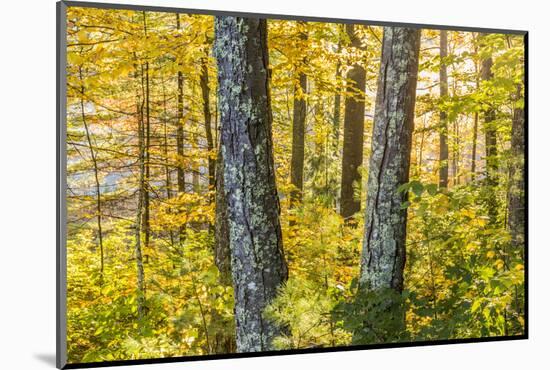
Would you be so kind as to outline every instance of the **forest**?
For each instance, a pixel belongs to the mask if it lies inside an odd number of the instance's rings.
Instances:
[[[89,362],[390,343],[523,335],[525,331],[525,182],[524,39],[522,34],[468,32],[455,29],[417,28],[112,9],[70,7],[67,12],[67,347],[69,363]]]

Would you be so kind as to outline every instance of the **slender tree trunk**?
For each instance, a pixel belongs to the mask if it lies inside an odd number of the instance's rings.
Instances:
[[[339,90],[334,94],[334,105],[333,128],[333,147],[338,148],[339,136],[341,116],[341,95]],[[341,66],[340,61],[338,61],[336,68],[336,80],[339,81],[341,77],[341,70],[340,72]],[[337,90],[339,87],[337,85]]]
[[[471,173],[472,181],[474,181],[476,177],[476,164],[477,148],[478,132],[479,116],[478,112],[475,112],[474,115],[473,135],[472,140],[472,154],[471,169]]]
[[[472,144],[472,150],[471,173],[471,177],[472,181],[476,181],[476,163],[477,149],[478,133],[479,117],[479,113],[476,111],[474,114],[474,122]],[[479,91],[480,84],[479,83],[479,70],[478,61],[475,59],[474,64],[476,84],[476,91]],[[477,42],[478,35],[474,34],[473,33],[474,51],[477,54],[478,51]]]
[[[512,127],[511,152],[512,162],[510,168],[510,183],[508,191],[508,228],[511,235],[512,245],[516,250],[520,250],[523,259],[523,253],[525,238],[525,180],[524,165],[525,143],[525,116],[523,107],[516,107],[513,112]],[[521,91],[521,87],[519,85],[517,95],[519,100],[524,100]]]
[[[498,184],[497,132],[495,125],[496,113],[494,107],[489,107],[484,112],[485,147],[486,147],[486,181],[489,188],[488,193],[487,206],[488,204],[488,213],[491,224],[495,225],[497,221],[498,203],[496,196],[496,188]],[[481,79],[484,81],[490,81],[493,77],[492,68],[493,62],[491,57],[482,60],[481,73]]]
[[[215,188],[216,176],[215,178],[216,162],[213,156],[214,148],[214,144],[212,132],[212,122],[210,106],[210,92],[208,70],[208,56],[201,58],[201,69],[200,82],[203,104],[203,111],[205,123],[205,134],[207,142],[208,156],[208,178],[209,190],[213,190]],[[214,200],[212,196],[212,201]]]
[[[440,130],[439,167],[439,184],[440,188],[447,188],[448,184],[448,158],[449,154],[448,143],[448,131],[447,112],[443,107],[440,111]],[[447,31],[443,30],[440,33],[440,64],[439,73],[440,85],[439,83],[440,91],[440,98],[443,103],[448,96],[448,85],[447,68],[445,58],[447,58],[448,52]]]
[[[300,69],[304,67],[305,61],[305,57],[298,63],[298,81],[294,87],[293,118],[291,167],[291,183],[294,188],[290,194],[290,205],[291,207],[302,200],[303,190],[303,181],[305,142],[305,134],[306,104],[305,95],[307,91],[307,75]],[[306,23],[300,21],[297,26],[302,28],[299,32],[299,38],[303,44],[307,39],[307,34]]]
[[[336,66],[335,75],[335,79],[336,91],[334,95],[333,123],[333,147],[337,149],[338,147],[340,127],[341,117],[341,80],[341,63],[339,57]],[[340,53],[341,49],[341,38],[339,34],[339,36],[337,48],[337,52]],[[342,26],[338,25],[338,29],[340,30]]]
[[[172,185],[171,176],[168,158],[168,148],[169,144],[168,133],[167,105],[165,82],[163,78],[162,85],[163,107],[163,142],[164,140],[163,146],[163,150],[165,166],[164,166],[166,186],[166,196],[168,199],[172,197]]]
[[[362,164],[363,158],[363,149],[365,106],[365,98],[364,98],[366,79],[366,72],[364,67],[359,64],[354,64],[347,74],[348,82],[346,88],[344,128],[344,137],[342,163],[341,194],[340,193],[341,205],[340,213],[343,218],[348,219],[356,213],[360,211],[361,205],[360,197],[355,195],[361,192],[361,175],[358,171]],[[362,47],[360,39],[355,34],[353,24],[346,24],[346,31],[351,41],[351,47],[358,49]]]
[[[221,117],[221,136],[224,165],[224,189],[227,200],[230,236],[231,262],[235,302],[235,316],[237,336],[237,348],[239,352],[263,351],[273,349],[273,338],[285,331],[263,316],[264,309],[274,298],[280,285],[287,280],[288,272],[283,252],[281,227],[279,217],[280,209],[275,180],[271,127],[272,121],[270,102],[267,39],[267,23],[265,19],[258,19],[234,17],[217,17],[215,22],[216,40],[215,50],[218,64],[218,92]]]
[[[147,60],[145,63],[145,106],[146,112],[145,119],[145,170],[143,207],[144,209],[143,218],[144,246],[146,250],[150,244],[150,169],[150,139],[151,135],[150,112],[150,87],[149,64]],[[146,39],[147,37],[147,23],[146,12],[143,12],[144,32]]]
[[[85,89],[83,80],[82,67],[79,67],[79,76],[81,84],[81,94],[80,98],[81,116],[85,131],[94,170],[94,175],[96,191],[96,215],[98,231],[98,241],[100,252],[100,271],[101,281],[102,283],[104,268],[104,251],[102,227],[101,188],[99,178],[99,171],[96,154],[92,143],[91,136],[87,122],[85,111],[84,102]]]
[[[135,245],[134,252],[136,261],[137,279],[137,285],[136,298],[138,317],[142,318],[144,313],[145,297],[145,287],[143,259],[141,242],[143,211],[143,202],[145,190],[145,161],[144,128],[144,116],[143,112],[145,100],[140,98],[139,94],[136,95],[136,103],[138,122],[138,160],[139,164],[138,195],[135,224]],[[143,92],[143,68],[141,68],[142,74],[140,78]],[[136,79],[137,77],[137,66],[136,68]]]
[[[185,178],[184,155],[184,148],[185,144],[183,115],[184,111],[183,100],[183,96],[184,80],[182,71],[177,71],[177,111],[176,136],[177,156],[178,160],[177,167],[177,189],[179,194],[185,193]],[[179,242],[181,243],[184,238],[186,225],[180,225],[179,232]],[[176,16],[176,26],[179,31],[181,28],[180,17],[179,12]],[[177,65],[182,66],[181,62]]]
[[[164,168],[165,172],[166,194],[167,199],[172,198],[172,186],[171,175],[168,157],[168,148],[169,144],[168,133],[167,103],[166,95],[165,82],[163,77],[162,82],[163,106],[163,122],[164,156],[164,160],[165,164]],[[175,241],[174,233],[172,229],[169,230],[170,241],[170,245],[174,247]]]
[[[454,134],[453,157],[453,185],[455,186],[460,184],[460,127],[459,122],[460,121],[456,120],[453,122],[454,126]],[[454,90],[453,93],[454,96]]]
[[[418,159],[418,163],[417,167],[416,176],[420,177],[420,176],[422,172],[423,156],[424,152],[425,134],[426,136],[425,127],[425,118],[421,130],[421,135],[419,147]]]
[[[406,254],[405,250],[407,215],[407,209],[401,206],[408,196],[397,192],[399,186],[409,181],[410,152],[414,125],[414,115],[420,36],[420,30],[385,26],[384,31],[382,55],[375,110],[371,158],[369,166],[369,173],[365,220],[365,231],[361,262],[360,285],[368,290],[391,289],[400,293],[403,288],[403,272]]]
[[[195,153],[192,163],[192,176],[191,176],[193,192],[199,194],[201,193],[200,172],[201,159]],[[193,150],[193,152],[198,154],[199,142],[199,136],[196,128],[191,135],[191,143]],[[192,96],[196,96],[197,92],[196,91],[196,83],[193,82],[191,88]],[[196,229],[200,225],[196,222],[193,222],[193,224]]]

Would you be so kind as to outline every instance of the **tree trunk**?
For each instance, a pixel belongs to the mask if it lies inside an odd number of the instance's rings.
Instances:
[[[472,151],[471,172],[471,177],[472,181],[475,181],[476,177],[476,164],[477,148],[478,132],[478,128],[479,116],[478,112],[475,112],[474,115],[473,135],[472,140]]]
[[[445,109],[440,109],[440,131],[439,166],[439,184],[440,188],[447,188],[448,184],[448,158],[449,154],[448,143],[448,130],[447,113]],[[448,96],[448,86],[447,67],[444,60],[447,56],[447,31],[442,30],[440,33],[440,66],[439,70],[440,88],[440,98],[443,103]]]
[[[471,173],[471,180],[474,181],[476,180],[476,163],[477,149],[478,133],[479,117],[479,113],[476,111],[474,114],[473,139],[472,137],[472,150]],[[480,86],[479,81],[479,67],[477,59],[474,63],[474,68],[476,83],[476,91],[478,91]],[[478,51],[477,42],[478,35],[474,34],[473,33],[474,51],[477,54]]]
[[[146,109],[145,130],[145,176],[144,183],[143,206],[144,210],[143,215],[144,248],[147,250],[150,243],[150,171],[150,140],[151,136],[150,111],[150,87],[149,64],[148,60],[145,64],[145,105]],[[144,34],[147,39],[147,23],[146,12],[143,12]]]
[[[88,125],[85,113],[84,102],[85,89],[83,80],[82,67],[79,67],[79,77],[81,84],[81,94],[80,98],[81,116],[85,131],[94,170],[94,175],[96,191],[96,215],[98,230],[98,241],[100,252],[100,281],[103,282],[104,262],[104,251],[102,227],[101,191],[99,176],[99,172],[96,154],[94,150]]]
[[[342,161],[341,196],[341,206],[340,213],[346,220],[361,210],[360,198],[354,188],[356,185],[359,194],[361,190],[361,176],[358,170],[362,164],[363,156],[363,147],[365,108],[365,100],[364,96],[366,80],[366,72],[363,66],[359,64],[354,64],[346,75],[348,80],[346,88],[343,150]],[[346,31],[351,41],[351,46],[357,49],[362,47],[360,40],[354,33],[354,25],[346,24]]]
[[[484,112],[484,121],[486,156],[486,177],[488,189],[488,199],[487,197],[488,212],[490,223],[494,225],[497,221],[498,205],[496,197],[496,188],[498,184],[497,132],[495,125],[496,113],[494,107],[489,107]],[[481,73],[481,79],[484,81],[489,81],[493,78],[492,68],[493,62],[491,57],[482,60]]]
[[[185,144],[183,114],[183,88],[184,81],[182,72],[178,70],[177,75],[177,113],[176,136],[177,156],[178,160],[177,167],[177,183],[178,193],[183,194],[185,191],[185,171],[183,162],[184,158],[184,146]],[[180,225],[179,232],[179,240],[180,244],[184,238],[185,230],[185,225]],[[180,15],[176,13],[176,26],[179,31],[181,28],[180,19]],[[180,67],[181,63],[179,63]]]
[[[523,253],[525,233],[525,180],[524,165],[525,143],[525,120],[524,109],[520,107],[516,107],[513,112],[512,127],[511,152],[512,162],[510,168],[510,183],[508,191],[508,228],[511,235],[512,245],[515,249],[519,249]],[[524,99],[521,95],[521,87],[518,87],[518,99]]]
[[[453,124],[454,126],[454,134],[453,157],[453,186],[456,186],[460,184],[460,126],[458,120],[454,120]],[[453,95],[454,97],[454,90]]]
[[[220,273],[220,277],[223,284],[228,285],[231,283],[231,260],[230,249],[229,230],[228,217],[227,200],[225,195],[223,173],[223,156],[220,149],[217,156],[216,173],[216,192],[215,225],[215,247],[214,249],[215,263]]]
[[[294,90],[293,115],[292,145],[291,166],[291,183],[294,187],[290,194],[290,207],[302,200],[303,188],[304,155],[305,149],[305,134],[306,104],[305,95],[307,91],[307,76],[301,69],[298,73],[298,83],[295,83]],[[299,37],[302,43],[307,39],[307,31],[303,28],[299,33]],[[298,63],[298,69],[302,68],[305,61],[305,57]],[[305,28],[306,26],[304,22],[299,22],[297,26]]]
[[[342,66],[341,65],[340,59],[339,57],[336,65],[335,76],[335,85],[336,91],[334,95],[333,123],[333,147],[338,150],[339,134],[340,130],[341,112],[341,70]],[[341,51],[341,37],[339,32],[338,39],[337,52],[340,53]],[[338,31],[340,32],[342,26],[338,25]]]
[[[165,164],[164,167],[165,172],[166,192],[166,198],[168,199],[172,198],[172,185],[171,172],[169,164],[168,145],[169,147],[168,130],[168,121],[167,104],[165,82],[164,78],[162,78],[162,85],[163,107],[163,148],[164,146],[163,152],[164,156],[163,160]],[[171,228],[169,231],[170,245],[173,247],[175,243],[174,233]]]
[[[203,111],[205,123],[205,134],[207,142],[208,156],[208,178],[209,190],[213,190],[215,187],[215,180],[216,182],[215,172],[216,162],[213,156],[214,146],[212,131],[210,104],[210,94],[208,70],[208,57],[203,57],[201,60],[201,67],[200,84],[203,102]]]
[[[144,128],[144,118],[143,111],[144,99],[140,98],[139,92],[136,97],[136,103],[138,122],[138,152],[139,174],[138,185],[139,183],[135,225],[135,245],[134,252],[136,261],[137,281],[136,298],[138,318],[142,318],[144,313],[145,297],[145,288],[144,271],[141,239],[142,229],[143,207],[144,192],[145,164]],[[143,68],[140,69],[142,73],[141,78],[142,92],[143,90]],[[136,68],[136,79],[137,77],[137,66]]]
[[[214,261],[220,273],[220,283],[225,286],[229,286],[232,284],[231,265],[231,256],[229,234],[229,226],[227,202],[224,190],[223,179],[223,155],[219,149],[216,161],[216,179],[215,186],[216,190],[215,197],[215,225],[214,232],[215,236],[214,255]],[[235,352],[236,345],[235,330],[233,323],[225,321],[218,311],[213,312],[212,320],[220,325],[224,329],[217,332],[214,339],[214,345],[215,353],[230,353]]]
[[[403,271],[406,257],[405,250],[407,215],[407,209],[402,207],[407,198],[404,194],[396,192],[399,186],[409,181],[410,154],[414,124],[414,116],[420,35],[420,31],[416,29],[385,27],[379,79],[375,109],[371,158],[370,158],[365,220],[365,231],[361,261],[360,286],[368,290],[391,289],[400,293],[403,288]]]
[[[218,64],[218,91],[221,120],[222,153],[224,161],[224,190],[227,200],[230,237],[231,263],[235,302],[235,316],[237,336],[237,348],[239,352],[263,351],[273,349],[272,339],[285,330],[263,317],[263,311],[276,295],[278,289],[287,279],[288,273],[283,251],[281,227],[279,217],[280,208],[275,181],[271,127],[272,119],[270,103],[267,40],[267,23],[265,19],[258,19],[234,17],[217,17],[215,22],[216,40],[215,50]]]
[[[201,160],[198,155],[194,154],[192,163],[191,174],[192,188],[194,193],[199,194],[202,192],[200,180],[200,174]],[[199,135],[196,129],[191,133],[191,144],[193,149],[193,153],[198,153],[199,147]],[[191,88],[192,96],[196,96],[196,85],[197,84],[193,83]],[[199,223],[193,222],[194,227],[196,230],[199,226]]]

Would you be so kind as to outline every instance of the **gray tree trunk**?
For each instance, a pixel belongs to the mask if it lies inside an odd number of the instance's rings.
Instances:
[[[102,203],[101,194],[101,189],[99,177],[99,170],[97,156],[93,145],[89,128],[87,122],[84,103],[85,89],[82,71],[82,67],[79,65],[79,77],[81,84],[81,89],[80,104],[82,121],[85,131],[87,141],[94,170],[94,174],[96,195],[96,206],[98,234],[98,241],[100,252],[100,282],[103,283],[104,261],[104,251],[102,225],[102,211],[101,207]]]
[[[185,143],[183,115],[184,111],[183,99],[184,79],[182,71],[177,71],[177,101],[176,136],[177,156],[178,160],[177,169],[177,189],[180,194],[185,192],[185,169],[183,164]],[[180,245],[182,243],[185,237],[185,231],[186,225],[184,224],[179,227],[178,237]],[[180,15],[176,13],[176,29],[181,30]],[[180,67],[181,63],[179,63]]]
[[[420,31],[415,29],[392,27],[385,27],[384,32],[382,54],[375,109],[371,157],[369,168],[368,189],[365,218],[365,230],[361,261],[360,286],[371,291],[389,288],[401,293],[403,286],[403,271],[406,257],[405,250],[407,215],[407,209],[402,208],[402,204],[406,199],[406,195],[396,192],[399,186],[409,181],[410,154],[414,124],[414,116],[420,37]]]
[[[471,164],[471,181],[476,181],[476,163],[477,149],[478,133],[479,117],[479,113],[476,111],[474,114],[474,123],[473,130]],[[475,79],[476,85],[475,84],[476,90],[479,90],[480,83],[479,74],[479,66],[478,61],[475,61],[474,66]],[[478,34],[473,34],[474,47],[474,51],[477,55],[478,49],[477,44]]]
[[[360,211],[361,207],[360,197],[357,197],[354,185],[361,187],[361,176],[358,170],[362,166],[363,156],[364,122],[365,116],[365,103],[364,96],[366,80],[366,72],[364,67],[359,64],[354,64],[347,74],[348,83],[346,87],[343,152],[342,156],[341,201],[341,207],[340,212],[341,216],[347,219]],[[361,43],[359,38],[355,34],[353,24],[346,24],[346,31],[351,41],[351,46],[355,48],[362,48]]]
[[[498,209],[498,203],[495,190],[498,183],[497,133],[495,125],[496,113],[494,108],[490,106],[484,112],[485,150],[486,148],[486,182],[489,187],[487,196],[488,216],[489,214],[490,223],[494,225],[497,221]],[[484,81],[489,81],[493,78],[493,74],[492,70],[493,62],[491,57],[482,60],[481,71],[481,79]]]
[[[224,190],[223,177],[223,157],[219,149],[216,161],[215,180],[215,219],[214,232],[215,236],[214,255],[214,261],[220,273],[220,283],[225,286],[229,286],[232,284],[231,267],[231,259],[229,233],[229,227],[227,203]],[[236,338],[234,324],[226,321],[218,311],[214,311],[212,315],[212,321],[224,329],[217,331],[213,339],[213,345],[214,353],[233,353],[236,349]]]
[[[145,63],[145,161],[145,176],[144,183],[143,206],[143,225],[142,225],[144,236],[144,250],[147,251],[150,244],[150,236],[151,232],[150,227],[150,180],[151,176],[150,171],[151,130],[150,97],[150,82],[149,63],[147,60]],[[147,38],[147,21],[146,12],[143,12],[143,28],[145,37]]]
[[[265,19],[258,19],[234,17],[217,17],[215,23],[215,53],[218,64],[218,90],[221,124],[222,153],[224,160],[224,189],[228,207],[232,276],[234,289],[237,350],[241,352],[263,351],[273,349],[272,340],[284,330],[262,316],[263,311],[276,295],[278,287],[287,280],[288,272],[283,252],[281,228],[279,217],[280,209],[275,180],[271,129],[272,117],[270,105],[267,39],[267,24]]]
[[[512,240],[512,247],[522,250],[524,246],[525,222],[525,178],[524,165],[525,143],[525,117],[523,108],[516,107],[513,114],[512,125],[511,151],[512,161],[510,168],[510,183],[508,191],[508,226]],[[518,88],[518,99],[524,99],[521,95],[521,88]]]
[[[138,317],[142,318],[144,314],[145,298],[145,283],[143,257],[141,239],[142,229],[143,207],[143,202],[145,190],[145,160],[144,119],[143,110],[145,101],[138,93],[136,97],[136,110],[138,121],[138,141],[139,175],[138,184],[139,182],[138,197],[135,224],[135,243],[134,250],[136,262],[137,284],[136,294],[137,298],[136,300],[137,306]],[[141,84],[143,85],[143,68],[141,68],[142,75],[141,78]],[[136,78],[138,77],[137,68],[136,69]]]
[[[224,190],[223,171],[223,156],[220,149],[217,156],[216,171],[216,193],[215,216],[215,244],[214,251],[215,263],[220,273],[221,282],[225,285],[231,284],[231,261],[230,250],[229,231],[228,216],[227,201]]]
[[[292,144],[291,167],[291,183],[294,187],[290,195],[291,200],[290,204],[291,206],[302,200],[303,188],[303,182],[305,142],[306,99],[304,95],[307,90],[307,75],[301,71],[298,74],[298,82],[294,87],[293,114]],[[302,42],[307,40],[307,33],[304,29],[299,32],[299,37]],[[305,23],[300,22],[300,26],[306,28]],[[304,57],[300,62],[302,65],[305,61]]]
[[[336,91],[334,95],[333,123],[333,148],[338,149],[341,115],[341,81],[342,68],[341,63],[339,58],[336,65],[335,77]],[[341,25],[338,25],[338,37],[337,52],[340,53],[341,51],[342,44],[340,32],[341,32]]]
[[[448,185],[448,157],[449,153],[448,144],[448,132],[447,113],[444,109],[440,109],[440,132],[439,173],[439,186],[445,189]],[[439,71],[440,83],[440,97],[443,101],[448,95],[448,88],[447,67],[444,60],[447,56],[447,31],[443,30],[440,33],[440,67]]]
[[[212,190],[215,186],[215,169],[216,165],[215,160],[212,155],[214,148],[214,144],[212,132],[212,123],[210,105],[210,92],[208,70],[208,56],[201,58],[201,67],[200,84],[203,103],[203,111],[205,123],[205,134],[207,142],[207,148],[209,152],[208,159],[208,180],[209,190]]]
[[[177,71],[177,133],[176,135],[178,160],[183,162],[184,150],[183,110],[183,75],[181,71]],[[179,162],[177,168],[177,176],[178,192],[182,193],[185,192],[185,177],[184,166]],[[181,28],[179,14],[176,14],[176,19],[177,23],[176,26],[179,31]]]

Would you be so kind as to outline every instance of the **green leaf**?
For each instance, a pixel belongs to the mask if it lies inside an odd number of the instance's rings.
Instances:
[[[412,191],[415,195],[419,197],[421,196],[424,189],[424,186],[418,181],[411,181],[410,184]]]
[[[401,184],[397,189],[397,191],[398,193],[407,192],[410,186],[410,184],[408,183],[403,183],[405,184]]]
[[[426,191],[432,196],[436,195],[438,190],[438,188],[437,184],[426,184],[425,187]]]

